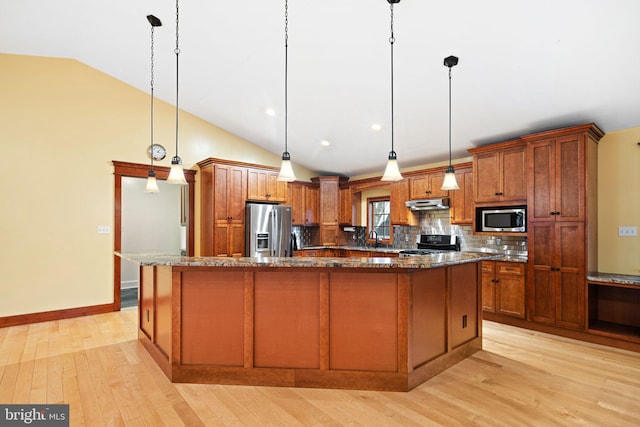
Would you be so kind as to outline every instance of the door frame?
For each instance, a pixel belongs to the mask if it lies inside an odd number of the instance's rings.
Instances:
[[[122,201],[122,177],[147,178],[149,170],[149,165],[117,161],[113,160],[114,170],[114,227],[113,234],[114,238],[114,296],[113,311],[120,311],[121,299],[120,293],[121,289],[120,283],[121,279],[121,258],[115,254],[115,252],[121,251]],[[194,222],[195,180],[196,171],[184,169],[184,173],[188,188],[187,243],[186,241],[187,256],[194,256],[194,246],[195,226]],[[170,167],[154,166],[157,180],[166,180],[170,171]]]

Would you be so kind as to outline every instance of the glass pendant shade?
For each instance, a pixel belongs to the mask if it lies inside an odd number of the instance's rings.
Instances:
[[[178,156],[172,157],[170,172],[166,182],[177,185],[185,185],[187,184],[182,166],[181,160]]]
[[[447,169],[446,168],[444,180],[441,189],[446,191],[447,190],[458,190],[459,188],[456,178],[455,173],[454,167],[450,165]]]
[[[146,185],[145,192],[152,193],[159,193],[159,188],[157,183],[155,171],[149,171]]]
[[[403,179],[399,169],[397,160],[396,153],[392,151],[389,155],[388,161],[381,181],[399,181]]]
[[[290,160],[290,156],[288,152],[284,152],[282,156],[282,161],[279,174],[277,178],[277,181],[291,182],[296,181],[296,177],[292,167],[292,164]]]

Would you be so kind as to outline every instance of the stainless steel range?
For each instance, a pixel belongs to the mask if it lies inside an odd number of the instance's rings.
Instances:
[[[460,251],[460,243],[455,235],[424,234],[417,236],[416,249],[409,249],[399,252],[399,257],[404,257],[419,256],[452,251]]]

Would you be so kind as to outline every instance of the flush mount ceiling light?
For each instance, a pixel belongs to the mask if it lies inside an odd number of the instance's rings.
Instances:
[[[445,172],[445,176],[441,190],[458,190],[459,188],[456,180],[454,167],[452,166],[451,159],[451,113],[451,67],[458,65],[458,57],[450,56],[444,59],[444,65],[449,68],[449,165]]]
[[[394,51],[393,49],[395,40],[394,33],[393,20],[394,14],[393,16],[394,4],[400,3],[400,0],[387,0],[390,5],[391,28],[391,34],[389,39],[391,55],[391,150],[389,153],[388,160],[383,177],[380,179],[383,181],[398,181],[402,179],[402,176],[399,170],[396,153],[394,150],[394,78],[393,70],[394,72]]]
[[[285,118],[284,135],[285,149],[282,155],[282,161],[280,171],[276,181],[291,182],[297,180],[291,164],[290,155],[288,151],[288,1],[285,0],[285,73],[284,96],[284,113]]]
[[[180,52],[179,45],[179,7],[178,0],[176,0],[176,46],[174,52],[176,55],[176,127],[175,135],[176,141],[176,153],[171,162],[171,167],[167,182],[173,184],[182,185],[186,185],[187,183],[185,178],[181,159],[178,154],[178,128],[179,106],[179,56]]]
[[[151,104],[151,124],[150,128],[151,142],[150,148],[153,149],[154,145],[154,65],[154,28],[162,25],[161,21],[156,17],[148,14],[147,19],[151,25],[151,77],[150,82]],[[154,155],[152,151],[151,156],[151,162],[146,185],[145,191],[151,193],[158,193],[159,190],[156,179],[156,174],[153,167]]]

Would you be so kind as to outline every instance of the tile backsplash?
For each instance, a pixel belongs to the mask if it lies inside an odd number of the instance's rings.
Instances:
[[[471,225],[450,225],[450,210],[443,210],[423,211],[419,212],[420,226],[394,226],[394,243],[390,247],[401,249],[415,249],[417,236],[421,234],[456,234],[461,244],[461,250],[488,249],[498,252],[515,251],[527,254],[527,236],[474,235]],[[293,226],[293,232],[298,240],[298,247],[313,246],[318,244],[318,227],[311,227]],[[353,231],[343,231],[345,241],[347,246],[366,246],[366,227],[356,226]]]

